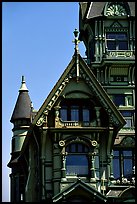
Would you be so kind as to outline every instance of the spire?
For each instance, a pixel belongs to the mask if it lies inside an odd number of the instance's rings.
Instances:
[[[79,80],[79,53],[78,42],[79,44],[80,40],[78,40],[78,33],[79,33],[77,29],[75,29],[73,33],[74,33],[75,39],[73,41],[75,44],[75,55],[76,67],[76,71],[77,83]]]
[[[13,124],[15,120],[20,119],[28,119],[30,118],[31,110],[31,101],[29,96],[27,86],[26,88],[25,78],[26,77],[22,76],[22,80],[20,90],[19,88],[19,93],[16,103],[12,116],[10,121],[11,121]]]
[[[22,82],[21,86],[19,90],[19,92],[24,91],[28,91],[27,86],[26,88],[25,78],[26,77],[22,76]]]

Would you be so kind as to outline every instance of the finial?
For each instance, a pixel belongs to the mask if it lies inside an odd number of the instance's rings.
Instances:
[[[22,77],[22,83],[26,82],[25,81],[25,77],[23,75]]]
[[[20,86],[19,92],[22,91],[28,91],[27,86],[26,88],[25,78],[26,77],[22,76],[22,81],[21,88]]]
[[[80,40],[78,40],[78,36],[79,32],[76,28],[73,33],[74,33],[75,39],[73,41],[75,44],[75,52],[77,55],[79,51],[78,47],[78,43],[80,43]]]
[[[79,33],[77,29],[75,28],[74,32],[73,32],[76,39],[78,37],[78,33]]]
[[[78,42],[79,44],[80,40],[78,40],[78,33],[79,33],[77,29],[75,29],[73,33],[74,33],[75,39],[73,41],[75,44],[75,56],[76,70],[76,75],[77,83],[79,81],[79,77],[80,73],[78,72],[80,72],[79,65],[79,55]]]

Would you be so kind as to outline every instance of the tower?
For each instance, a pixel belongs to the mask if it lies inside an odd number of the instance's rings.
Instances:
[[[79,24],[80,36],[80,40],[84,42],[86,49],[86,53],[87,57],[86,61],[96,76],[98,80],[107,92],[109,96],[114,103],[118,110],[122,114],[126,121],[125,125],[118,133],[114,142],[112,155],[113,161],[113,175],[119,185],[125,181],[125,185],[126,185],[133,175],[133,171],[135,164],[135,2],[80,2]]]
[[[16,103],[10,122],[13,123],[13,127],[14,126],[12,130],[13,132],[12,142],[11,159],[8,165],[12,170],[11,175],[10,173],[11,185],[11,202],[14,201],[18,202],[19,201],[21,200],[21,196],[23,195],[24,191],[24,186],[22,186],[25,178],[24,177],[24,172],[22,172],[22,170],[21,163],[18,163],[19,158],[23,143],[27,134],[27,132],[31,122],[31,102],[26,85],[24,76],[22,76],[22,81],[21,86],[19,90],[19,94]]]

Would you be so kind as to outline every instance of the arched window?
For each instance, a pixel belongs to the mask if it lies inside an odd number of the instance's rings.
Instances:
[[[82,143],[70,143],[66,148],[67,155],[66,158],[66,175],[71,175],[84,176],[88,176],[89,174],[89,159],[88,157],[89,147]]]

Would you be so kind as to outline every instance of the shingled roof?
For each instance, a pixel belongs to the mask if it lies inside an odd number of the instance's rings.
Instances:
[[[22,76],[22,82],[21,86],[19,90],[19,93],[15,107],[10,121],[11,122],[13,123],[16,119],[24,119],[28,118],[28,119],[30,118],[31,108],[31,101],[28,93],[28,89],[27,89],[25,81],[24,76]]]

